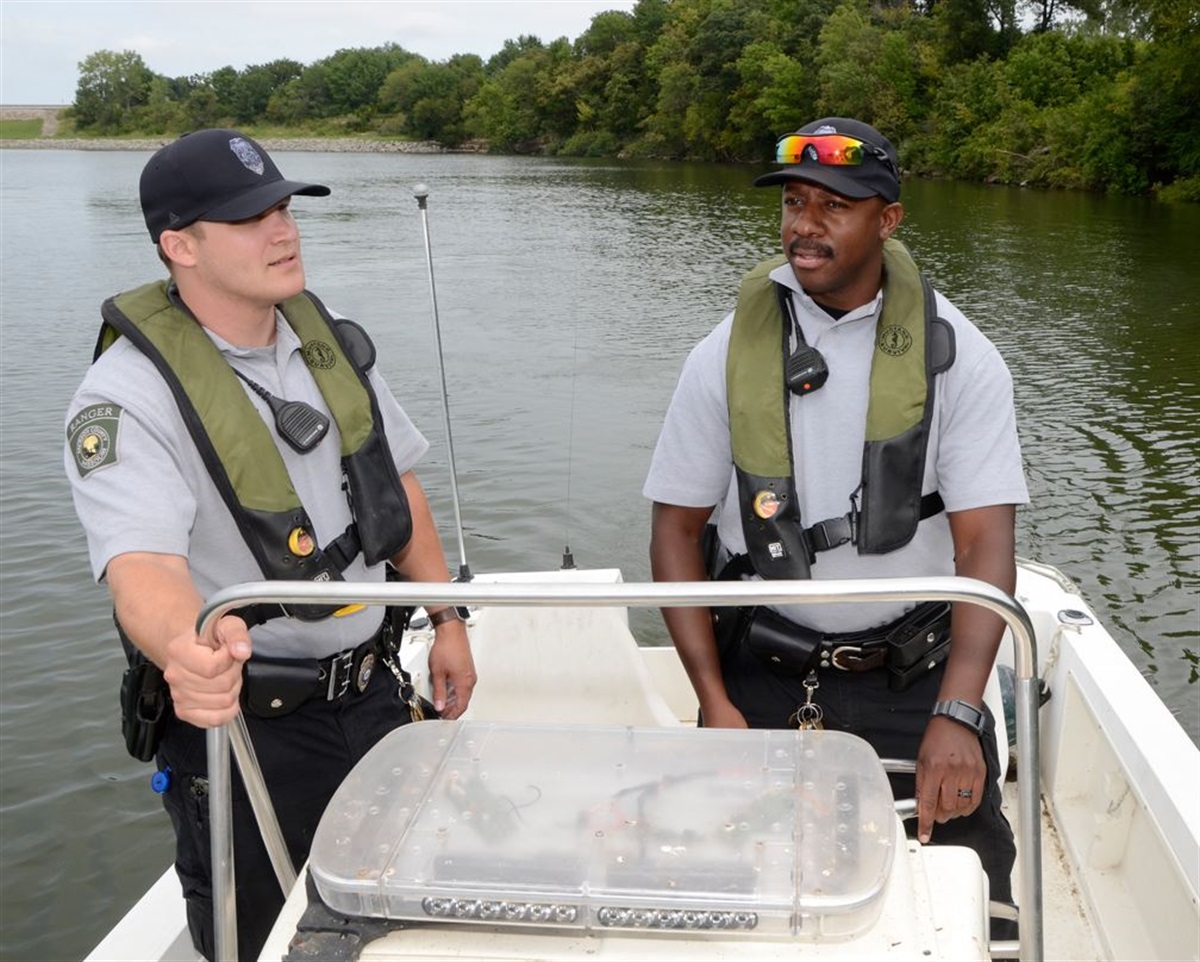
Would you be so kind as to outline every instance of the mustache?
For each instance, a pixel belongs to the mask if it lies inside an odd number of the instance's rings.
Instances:
[[[812,241],[796,238],[789,244],[788,249],[789,254],[793,255],[801,252],[812,253],[827,257],[833,257],[833,250],[827,245]]]

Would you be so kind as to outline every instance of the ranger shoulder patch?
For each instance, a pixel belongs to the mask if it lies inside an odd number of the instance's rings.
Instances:
[[[123,410],[120,405],[103,402],[88,406],[73,416],[68,423],[67,432],[68,445],[81,477],[86,477],[95,470],[118,462],[118,452],[117,443],[121,417]]]

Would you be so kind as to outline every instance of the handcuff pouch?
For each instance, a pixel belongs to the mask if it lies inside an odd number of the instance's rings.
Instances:
[[[889,690],[904,691],[945,659],[949,652],[950,642],[951,605],[947,602],[929,602],[919,605],[890,631],[887,638],[888,654]]]
[[[818,664],[822,640],[821,634],[796,624],[770,608],[759,606],[752,611],[745,633],[744,642],[748,650],[774,671],[796,677],[804,677]]]
[[[267,719],[281,717],[295,711],[315,694],[320,678],[320,669],[316,659],[274,659],[257,656],[246,661],[243,666],[242,706],[254,716]]]

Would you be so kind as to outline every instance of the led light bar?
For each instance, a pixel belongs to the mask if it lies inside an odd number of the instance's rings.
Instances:
[[[436,720],[401,727],[381,741],[352,771],[327,808],[311,849],[309,870],[321,898],[335,912],[355,916],[581,932],[636,932],[663,938],[848,938],[868,928],[878,916],[897,841],[902,839],[887,778],[873,750],[857,737],[839,732],[548,726]]]

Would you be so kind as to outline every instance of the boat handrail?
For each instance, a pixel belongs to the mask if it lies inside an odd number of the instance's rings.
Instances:
[[[1043,961],[1040,819],[1040,766],[1038,740],[1039,692],[1035,635],[1029,615],[1017,600],[990,584],[962,576],[855,580],[615,583],[559,582],[352,583],[348,582],[248,582],[220,590],[207,601],[197,619],[197,633],[207,638],[219,617],[250,603],[346,605],[351,604],[419,606],[432,605],[527,607],[665,607],[940,601],[974,603],[1002,617],[1012,633],[1014,657],[1016,738],[1022,771],[1036,776],[1018,781],[1020,957],[1031,962]],[[236,913],[232,835],[230,749],[231,743],[275,870],[286,895],[290,862],[242,717],[233,723],[208,729],[207,740],[216,960],[237,959]]]

